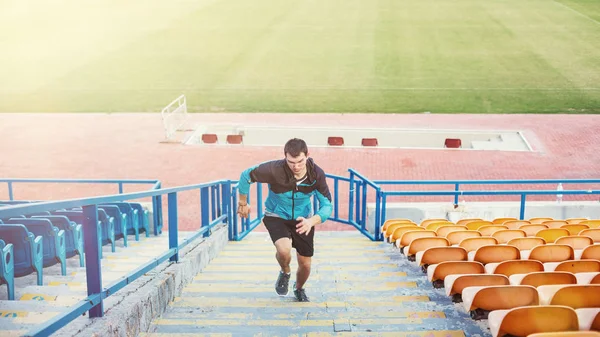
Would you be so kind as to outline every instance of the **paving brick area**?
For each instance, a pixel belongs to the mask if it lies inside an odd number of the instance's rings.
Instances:
[[[426,114],[231,114],[190,114],[190,123],[197,125],[204,123],[231,123],[274,126],[308,124],[323,126],[459,129],[521,130],[535,152],[514,152],[439,150],[313,148],[310,154],[328,173],[346,176],[348,168],[353,168],[373,179],[518,179],[541,178],[597,178],[600,171],[600,116],[594,115],[448,115]],[[282,157],[283,148],[234,146],[218,147],[187,146],[179,143],[161,143],[163,132],[160,114],[136,113],[107,114],[101,113],[63,114],[20,114],[2,113],[0,117],[0,177],[29,178],[81,178],[160,179],[165,187],[204,182],[221,179],[237,180],[242,170],[255,163]],[[114,193],[118,191],[116,186],[15,184],[14,193],[16,199],[53,199]],[[186,230],[198,228],[198,192],[187,192],[179,196],[181,225]],[[319,227],[323,230],[349,229],[344,225],[329,222]],[[0,184],[0,200],[8,197],[6,184]],[[139,190],[142,186],[126,187],[125,192]],[[416,201],[435,200],[430,198],[412,198]],[[344,206],[340,210],[340,215],[345,215]],[[343,206],[346,199],[340,198]]]

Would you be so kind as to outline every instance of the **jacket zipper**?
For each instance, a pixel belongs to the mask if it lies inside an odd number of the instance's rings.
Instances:
[[[295,219],[294,214],[295,205],[295,201],[294,196],[295,198],[295,192],[297,189],[297,185],[295,185],[295,187],[293,191],[292,192],[292,219],[290,220],[294,220]]]

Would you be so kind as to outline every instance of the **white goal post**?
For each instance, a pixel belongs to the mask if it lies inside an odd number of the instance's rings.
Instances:
[[[174,136],[177,131],[184,131],[187,120],[187,109],[186,98],[183,94],[177,98],[164,108],[162,109],[161,114],[163,122],[165,133],[165,138],[169,140]]]

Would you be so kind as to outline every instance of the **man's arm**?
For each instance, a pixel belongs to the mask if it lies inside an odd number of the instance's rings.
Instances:
[[[319,217],[319,223],[325,222],[331,215],[332,211],[331,196],[326,180],[324,172],[322,172],[317,182],[317,188],[315,192],[315,196],[316,196],[320,206],[314,217]]]
[[[247,198],[251,183],[257,182],[270,183],[272,179],[272,170],[273,162],[266,162],[246,169],[242,172],[238,184],[238,193],[239,197],[238,202],[238,213],[242,218],[246,218],[250,212],[250,206],[248,205]]]

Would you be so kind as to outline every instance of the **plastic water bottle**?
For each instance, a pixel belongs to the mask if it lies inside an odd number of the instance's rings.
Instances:
[[[556,195],[557,199],[556,198],[557,202],[557,203],[561,203],[562,201],[563,196],[562,194],[558,194]],[[557,191],[563,191],[563,188],[562,183],[559,183],[557,187]]]

